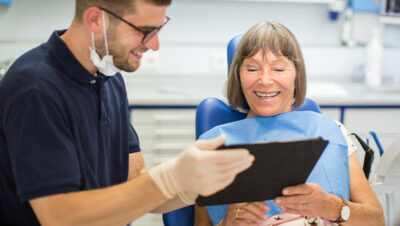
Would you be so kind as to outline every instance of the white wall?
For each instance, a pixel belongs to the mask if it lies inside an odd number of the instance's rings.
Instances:
[[[364,64],[365,50],[364,46],[349,47],[341,46],[340,41],[343,22],[343,15],[336,21],[330,21],[328,17],[328,4],[247,2],[242,1],[182,0],[175,0],[169,9],[168,14],[171,18],[170,22],[160,34],[161,48],[157,54],[150,53],[148,59],[152,60],[156,59],[157,68],[147,64],[144,56],[144,67],[137,72],[135,77],[146,76],[215,76],[224,77],[226,73],[225,54],[226,45],[230,38],[237,34],[243,33],[254,24],[260,21],[277,21],[282,23],[292,30],[298,39],[303,49],[309,78],[333,79],[346,78],[350,80],[357,69]],[[0,61],[16,57],[36,45],[47,40],[53,29],[66,28],[72,20],[74,9],[74,0],[13,0],[10,7],[0,6]],[[387,47],[384,54],[384,76],[400,76],[400,69],[396,59],[400,58],[400,31],[399,26],[386,26],[384,40]],[[359,35],[368,30],[368,24],[358,25]],[[366,16],[375,20],[373,16]]]

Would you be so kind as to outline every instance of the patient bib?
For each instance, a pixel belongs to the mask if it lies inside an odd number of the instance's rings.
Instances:
[[[344,137],[337,124],[329,118],[319,113],[308,111],[294,111],[271,117],[261,117],[245,119],[217,126],[200,136],[200,139],[211,139],[223,134],[227,137],[226,145],[280,141],[320,137],[329,141],[329,143],[310,174],[306,182],[318,184],[321,188],[330,193],[349,200],[350,187],[347,144]],[[229,205],[220,205],[206,206],[211,219],[214,225],[221,221],[224,217]],[[275,205],[272,200],[268,200],[267,203],[271,208],[266,215],[271,216],[282,213],[279,206]]]

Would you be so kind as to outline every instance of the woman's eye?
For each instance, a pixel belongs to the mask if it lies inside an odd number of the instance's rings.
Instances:
[[[251,72],[255,72],[259,69],[255,68],[247,68],[247,71]]]
[[[279,72],[283,72],[287,70],[285,68],[275,67],[274,66],[273,70]]]
[[[249,66],[245,67],[246,71],[249,72],[257,72],[259,69],[259,67],[251,65],[247,65]]]

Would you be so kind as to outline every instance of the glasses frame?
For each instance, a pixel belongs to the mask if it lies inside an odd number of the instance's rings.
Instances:
[[[119,16],[113,12],[109,10],[99,6],[96,6],[100,9],[115,17],[131,27],[142,34],[143,34],[142,43],[143,45],[147,43],[149,41],[166,25],[170,19],[167,15],[162,25],[159,26],[154,28],[153,30],[147,31],[131,23]]]

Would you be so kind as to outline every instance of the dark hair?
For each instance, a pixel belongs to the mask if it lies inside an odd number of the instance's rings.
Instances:
[[[172,0],[75,0],[76,4],[75,9],[75,17],[78,21],[82,21],[83,19],[83,15],[86,9],[93,6],[100,6],[109,10],[117,14],[117,15],[124,16],[127,11],[135,12],[133,6],[134,8],[134,3],[137,1],[142,1],[159,6],[167,6],[171,4]]]
[[[300,47],[294,35],[284,26],[278,23],[264,22],[260,22],[249,29],[243,37],[236,51],[231,67],[228,80],[228,85],[227,89],[228,93],[228,100],[231,106],[237,108],[241,108],[248,105],[243,93],[240,81],[240,69],[245,59],[253,56],[261,50],[264,56],[270,51],[277,56],[282,56],[286,57],[294,63],[296,70],[294,97],[295,100],[292,106],[292,110],[298,108],[304,101],[306,93],[306,79],[305,64]]]

